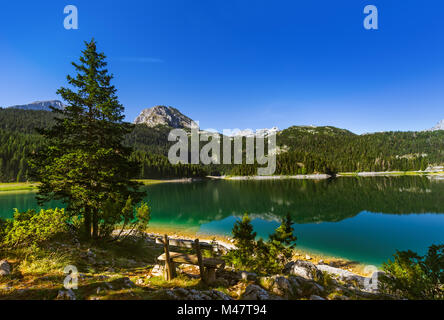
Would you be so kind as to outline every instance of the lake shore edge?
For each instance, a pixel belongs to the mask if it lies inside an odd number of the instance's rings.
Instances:
[[[326,174],[317,174],[295,175],[288,175],[252,176],[207,176],[207,178],[218,180],[283,180],[287,179],[306,180],[321,180],[338,177],[369,177],[386,176],[390,177],[397,176],[417,176],[440,177],[444,177],[444,172],[435,172],[413,171],[383,171],[379,172],[345,172],[337,173],[334,177],[330,175]]]
[[[0,192],[23,191],[27,190],[30,191],[37,190],[39,182],[0,182]],[[179,178],[177,179],[141,179],[133,180],[141,183],[146,186],[150,185],[168,183],[186,183],[198,181],[203,180],[202,178]]]
[[[231,237],[223,235],[202,233],[197,230],[187,229],[177,229],[167,226],[153,225],[155,226],[149,226],[145,232],[147,236],[154,237],[162,237],[165,235],[172,239],[179,240],[192,240],[199,239],[199,241],[208,243],[215,242],[230,250],[236,248]],[[293,249],[295,259],[309,261],[315,264],[322,263],[333,264],[339,267],[338,268],[363,276],[369,276],[368,272],[364,272],[368,264],[359,261],[355,261],[342,257],[325,254],[320,252],[304,248],[298,248],[296,244],[296,248]]]
[[[288,179],[303,180],[323,180],[333,178],[331,175],[325,174],[308,174],[304,175],[282,175],[260,176],[209,176],[198,178],[157,179],[139,179],[133,180],[141,183],[146,186],[158,184],[171,183],[188,183],[208,180],[230,180],[234,181],[253,180],[284,180]],[[385,176],[389,177],[398,176],[424,176],[437,179],[439,180],[444,179],[444,171],[436,172],[414,171],[408,171],[404,172],[400,171],[385,171],[381,172],[345,172],[337,173],[335,177],[372,177]],[[33,191],[38,189],[38,182],[0,182],[0,192],[25,191]]]

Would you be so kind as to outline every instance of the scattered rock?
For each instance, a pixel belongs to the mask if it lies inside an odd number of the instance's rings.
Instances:
[[[156,266],[155,264],[151,271],[150,275],[153,276],[163,276],[164,272],[163,271],[163,266],[157,264]]]
[[[136,280],[136,285],[140,286],[144,284],[144,283],[143,279],[140,278]]]
[[[318,261],[319,266],[320,265],[325,264],[324,259],[323,261],[322,259]]]
[[[216,290],[211,290],[210,292],[210,296],[215,297],[217,301],[218,300],[224,300],[229,301],[227,300],[232,300],[232,298],[224,293],[220,291]]]
[[[311,295],[309,299],[312,300],[326,300],[326,299],[321,297],[317,295]]]
[[[266,289],[271,292],[275,294],[284,298],[287,298],[295,295],[295,291],[294,291],[292,283],[285,277],[278,275],[273,275],[275,276],[267,277],[263,277],[259,279],[260,284]]]
[[[325,288],[314,281],[298,276],[291,276],[290,275],[289,280],[292,285],[294,296],[303,297],[308,297],[312,295],[323,295],[325,292]]]
[[[333,298],[332,296],[331,300],[350,300],[350,298],[346,296],[338,294],[339,295],[333,295]]]
[[[8,283],[8,284],[3,285],[5,286],[0,287],[1,290],[3,290],[7,291],[12,290],[13,287]]]
[[[127,262],[129,265],[133,265],[132,266],[137,264],[137,262],[136,261],[132,259],[128,259]]]
[[[340,280],[347,282],[357,282],[360,286],[364,285],[365,277],[355,274],[349,271],[327,265],[317,265],[317,268],[321,271],[325,272],[336,277]]]
[[[28,288],[24,288],[22,289],[18,289],[17,292],[19,294],[24,294],[30,291],[30,289]]]
[[[3,276],[10,275],[11,271],[11,267],[7,260],[3,260],[1,261],[0,262],[0,277]]]
[[[313,280],[315,279],[318,280],[323,278],[323,275],[321,271],[312,263],[307,261],[302,260],[298,260],[296,261],[288,262],[284,269],[284,273],[298,276],[302,277],[306,279]]]
[[[72,289],[67,289],[69,290],[59,290],[58,294],[56,298],[58,300],[76,300],[76,297]]]
[[[245,281],[250,280],[255,280],[257,278],[257,274],[255,273],[253,273],[245,271],[240,271],[241,279]]]
[[[310,260],[313,258],[308,255],[306,255],[305,258],[306,260]]]
[[[113,288],[113,287],[110,283],[106,282],[103,284],[110,290],[114,289]]]
[[[88,248],[90,249],[87,249],[86,255],[91,258],[96,258],[96,254],[94,253],[92,249]]]
[[[232,300],[232,298],[225,294],[221,292],[216,290],[212,290],[200,291],[194,289],[176,288],[170,290],[166,290],[165,293],[168,298],[172,300]]]
[[[241,299],[244,300],[269,300],[270,296],[267,291],[257,285],[251,284],[246,287],[246,288],[244,293],[242,294]]]
[[[124,277],[126,278],[123,278],[123,283],[126,287],[133,288],[137,286],[128,278],[128,277]]]

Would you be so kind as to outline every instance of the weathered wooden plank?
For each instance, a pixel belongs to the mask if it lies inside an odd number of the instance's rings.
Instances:
[[[169,252],[170,256],[170,260],[174,261],[176,263],[182,263],[189,264],[198,265],[198,259],[197,255],[193,255],[175,252]],[[217,268],[217,267],[225,264],[225,261],[221,259],[213,258],[203,258],[202,261],[204,267],[212,267]],[[157,259],[160,261],[165,261],[166,259],[165,254],[161,254]]]
[[[193,247],[194,242],[192,240],[174,239],[169,239],[169,246],[171,246],[183,248],[187,248],[192,249]],[[200,245],[201,249],[208,250],[213,250],[213,246],[209,243],[204,242],[200,242]],[[156,238],[156,243],[159,244],[163,244],[164,240],[161,238]]]
[[[214,268],[206,268],[206,281],[211,284],[212,283],[216,281],[216,269]]]
[[[168,237],[165,233],[164,238],[164,242],[165,260],[166,274],[165,272],[166,277],[167,282],[168,281],[172,279],[173,279],[173,275],[171,262],[170,258],[169,245]]]
[[[206,281],[206,277],[203,263],[202,258],[201,250],[200,248],[199,239],[195,239],[194,244],[195,250],[197,257],[199,269],[200,274],[201,278],[205,283]]]

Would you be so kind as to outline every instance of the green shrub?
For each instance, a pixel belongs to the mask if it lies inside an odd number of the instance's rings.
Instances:
[[[280,252],[278,248],[270,243],[271,242],[266,242],[261,239],[259,239],[256,244],[255,253],[254,257],[255,263],[253,263],[254,268],[254,272],[261,274],[273,274],[280,273],[283,267],[282,260],[278,259]]]
[[[10,228],[11,228],[12,222],[11,220],[8,220],[0,218],[0,245],[3,243],[6,236]]]
[[[394,261],[390,260],[382,265],[385,273],[380,279],[380,288],[382,292],[395,295],[404,298],[417,300],[428,299],[444,299],[444,245],[431,245],[426,256],[420,256],[416,253],[411,251],[397,251],[394,257]]]
[[[261,239],[255,241],[256,235],[251,224],[251,220],[246,213],[242,220],[236,222],[232,231],[237,249],[229,252],[226,257],[227,261],[236,267],[240,268],[260,274],[273,274],[281,272],[286,261],[292,254],[292,250],[295,245],[296,238],[293,234],[293,230],[292,226],[293,222],[289,214],[283,219],[282,223],[269,238],[269,241],[266,242]]]
[[[120,227],[120,231],[114,239],[117,239],[123,235],[127,236],[136,233],[140,233],[144,231],[149,223],[151,216],[151,208],[146,202],[142,202],[139,206],[133,205],[133,201],[130,196],[126,201],[118,201],[108,200],[105,204],[101,211],[102,213],[102,219],[100,222],[100,236],[103,238],[109,238],[113,231]]]
[[[14,214],[14,219],[5,223],[3,221],[2,234],[2,246],[14,247],[41,243],[50,240],[59,235],[66,233],[68,230],[68,215],[66,214],[64,209],[55,209],[41,210],[37,212],[34,210],[29,210],[25,212],[19,212],[16,208]]]

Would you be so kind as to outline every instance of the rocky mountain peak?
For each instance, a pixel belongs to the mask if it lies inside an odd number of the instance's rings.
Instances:
[[[444,130],[444,119],[439,122],[438,123],[436,126],[429,130],[431,131]]]
[[[155,107],[144,109],[134,121],[135,124],[144,124],[150,127],[154,127],[158,125],[165,125],[174,128],[191,128],[194,121],[188,117],[184,115],[177,109],[172,107],[160,106],[155,106]]]
[[[52,106],[59,109],[63,109],[66,107],[65,106],[61,101],[57,100],[48,100],[46,101],[36,101],[28,104],[22,105],[18,105],[10,106],[9,108],[19,109],[26,110],[36,110],[51,111],[50,106]]]

